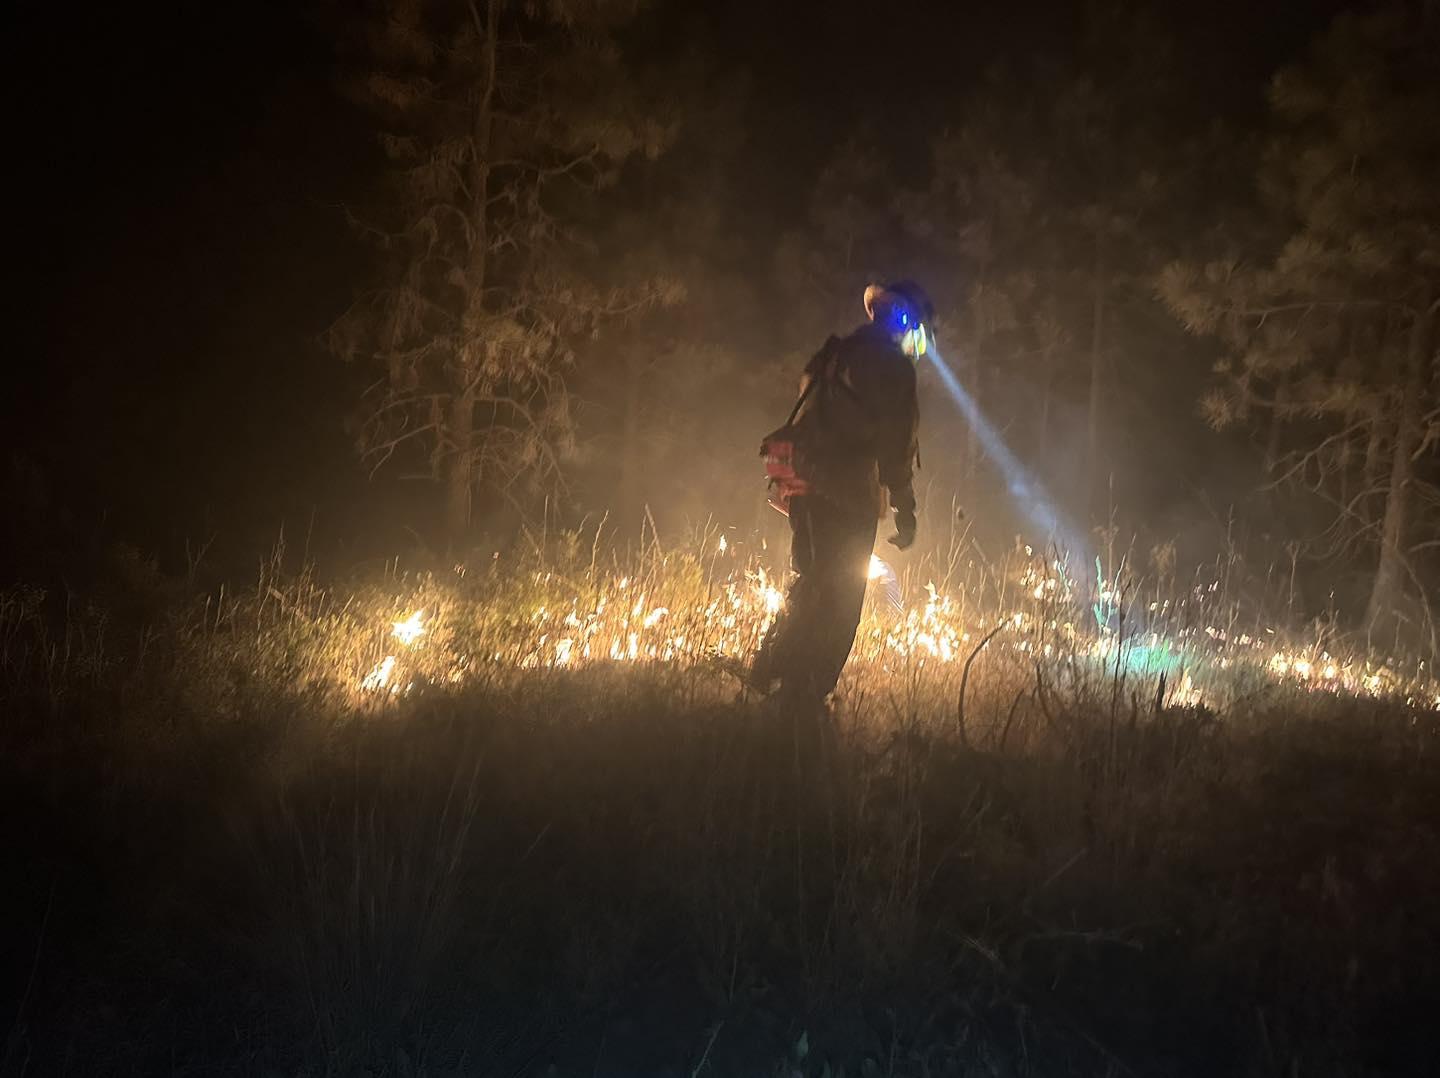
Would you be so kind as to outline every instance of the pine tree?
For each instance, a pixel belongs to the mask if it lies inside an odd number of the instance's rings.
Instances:
[[[660,298],[663,286],[615,287],[583,271],[585,244],[572,225],[589,194],[615,180],[620,162],[638,151],[659,153],[668,129],[641,108],[609,34],[635,7],[625,0],[386,0],[372,4],[365,38],[348,56],[358,73],[349,86],[381,128],[380,140],[392,167],[375,219],[361,225],[386,253],[387,277],[340,318],[330,333],[332,349],[346,358],[369,360],[384,372],[366,396],[359,421],[359,449],[377,467],[397,456],[411,460],[423,451],[430,475],[445,485],[445,529],[452,545],[464,540],[477,488],[518,502],[526,489],[557,483],[576,427],[566,374],[575,362],[575,342],[593,334],[604,319]]]
[[[1440,496],[1432,482],[1440,407],[1437,395],[1437,319],[1440,315],[1440,95],[1440,20],[1423,5],[1410,3],[1376,15],[1341,17],[1302,63],[1275,76],[1270,90],[1271,139],[1259,181],[1266,211],[1282,238],[1269,250],[1255,250],[1236,236],[1236,256],[1202,265],[1175,263],[1160,277],[1160,293],[1189,330],[1221,339],[1227,354],[1217,367],[1218,384],[1201,404],[1212,425],[1267,424],[1275,481],[1302,486],[1331,507],[1333,550],[1370,552],[1376,567],[1364,620],[1373,631],[1394,616],[1409,582],[1419,582],[1411,559],[1435,533]]]

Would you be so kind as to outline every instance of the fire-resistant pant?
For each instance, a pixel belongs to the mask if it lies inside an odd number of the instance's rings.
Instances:
[[[792,533],[791,562],[796,574],[787,595],[785,605],[763,641],[755,662],[754,672],[760,680],[780,678],[783,693],[800,701],[819,702],[833,690],[851,650],[861,616],[867,581],[867,571],[878,525],[872,506],[858,512],[815,495],[792,497],[789,516]]]

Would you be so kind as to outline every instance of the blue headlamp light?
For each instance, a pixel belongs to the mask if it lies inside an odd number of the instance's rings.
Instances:
[[[928,352],[928,327],[926,323],[934,311],[928,299],[916,284],[909,281],[889,286],[873,284],[867,287],[864,296],[865,311],[885,333],[898,341],[906,354],[918,358]]]
[[[879,324],[889,333],[893,335],[902,335],[912,330],[918,326],[918,320],[913,319],[909,310],[903,303],[891,303],[887,304],[877,304],[875,314],[875,321]]]

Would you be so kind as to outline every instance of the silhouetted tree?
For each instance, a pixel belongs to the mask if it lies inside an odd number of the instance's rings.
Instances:
[[[1266,207],[1285,233],[1275,250],[1253,250],[1238,236],[1235,257],[1202,265],[1175,263],[1160,276],[1160,292],[1188,329],[1220,338],[1229,356],[1218,365],[1219,383],[1202,404],[1214,426],[1268,422],[1274,479],[1303,486],[1332,507],[1334,551],[1370,550],[1377,564],[1364,621],[1373,629],[1395,612],[1408,582],[1419,582],[1410,556],[1434,545],[1440,494],[1432,483],[1434,452],[1440,432],[1436,326],[1440,311],[1440,75],[1440,23],[1433,9],[1415,3],[1373,15],[1344,17],[1318,42],[1305,62],[1277,75],[1269,93],[1274,132],[1260,179]]]
[[[574,343],[594,333],[602,320],[660,299],[665,287],[653,282],[625,288],[583,273],[584,238],[570,227],[580,200],[615,177],[618,164],[634,152],[658,153],[668,130],[642,109],[607,35],[636,5],[625,0],[390,0],[372,5],[365,41],[350,57],[361,71],[350,86],[382,127],[381,143],[393,165],[387,199],[365,227],[388,255],[388,276],[381,286],[363,295],[331,330],[331,345],[343,357],[371,359],[385,372],[366,397],[360,424],[359,448],[377,467],[411,444],[428,456],[430,474],[445,483],[447,537],[458,544],[470,525],[474,492],[481,486],[516,501],[523,484],[555,484],[576,428],[566,374],[575,361]]]
[[[939,136],[933,144],[930,187],[904,196],[905,220],[916,243],[927,248],[931,264],[945,267],[940,276],[954,284],[939,300],[946,355],[981,410],[1002,415],[1005,425],[1027,419],[1034,394],[1016,394],[1013,387],[1029,380],[1029,361],[1035,358],[1036,334],[1052,309],[1054,277],[1054,263],[1047,258],[1053,237],[1035,158],[1023,155],[1021,129],[1033,129],[1034,117],[1025,99],[1011,96],[1007,85],[993,77],[983,92],[966,105],[966,123]],[[965,478],[973,481],[979,454],[974,430],[968,431],[963,466]],[[1061,336],[1045,334],[1046,359],[1052,358]],[[1054,380],[1040,378],[1047,392]],[[1037,409],[1048,417],[1048,401]]]
[[[763,287],[755,268],[770,253],[768,246],[757,250],[755,231],[742,226],[752,220],[754,191],[739,175],[747,165],[746,80],[730,78],[724,96],[712,93],[717,75],[713,61],[702,55],[662,52],[635,73],[648,92],[682,120],[664,156],[627,163],[619,206],[596,225],[596,257],[615,277],[666,282],[671,303],[619,321],[594,347],[594,358],[574,384],[583,401],[580,419],[584,469],[577,472],[577,495],[588,512],[610,514],[611,527],[633,536],[646,511],[660,528],[711,516],[735,524],[739,507],[760,504],[759,464],[753,456],[758,437],[770,426],[763,383],[770,337],[757,293]]]
[[[1191,191],[1181,171],[1189,132],[1171,110],[1177,84],[1165,75],[1167,44],[1143,25],[1116,29],[1116,18],[1097,8],[1076,68],[1057,71],[1039,64],[1021,74],[998,68],[957,111],[963,121],[936,139],[930,188],[916,197],[907,219],[924,227],[918,234],[959,284],[948,324],[951,351],[972,394],[1007,427],[1016,424],[1021,455],[1046,466],[1059,402],[1067,401],[1085,420],[1077,451],[1069,455],[1075,509],[1098,515],[1103,478],[1117,466],[1112,454],[1126,447],[1133,408],[1125,389],[1161,350],[1152,347],[1162,315],[1149,284],[1162,259],[1165,210]],[[1126,431],[1126,437],[1105,437],[1112,428]]]
[[[876,144],[875,133],[864,123],[820,165],[802,219],[781,237],[772,266],[784,305],[784,338],[808,357],[830,334],[852,328],[864,316],[860,303],[865,284],[907,271],[909,264],[897,195],[904,181]]]

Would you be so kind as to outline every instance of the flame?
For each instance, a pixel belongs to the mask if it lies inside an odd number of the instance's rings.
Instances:
[[[413,645],[426,631],[423,621],[424,610],[418,610],[407,618],[393,623],[392,634],[402,644],[408,647]]]
[[[360,684],[361,691],[374,692],[382,690],[389,686],[396,663],[396,657],[392,655],[384,658],[363,678]]]
[[[1023,663],[1060,662],[1146,678],[1168,672],[1167,699],[1178,705],[1223,706],[1238,678],[1259,673],[1296,690],[1404,699],[1440,708],[1435,678],[1405,673],[1372,657],[1330,653],[1318,646],[1292,648],[1274,628],[1251,627],[1251,633],[1218,616],[1216,586],[1208,581],[1171,597],[1128,597],[1117,581],[1098,580],[1093,588],[1070,578],[1063,562],[1032,553],[1009,574],[1003,589],[969,591],[930,582],[904,606],[867,610],[852,655],[854,677],[888,677],[923,667],[958,668],[971,654],[975,643],[1003,625],[986,655],[1012,653]],[[469,606],[427,591],[411,597],[405,618],[387,623],[398,646],[356,681],[353,669],[344,676],[354,691],[402,696],[418,684],[463,684],[490,669],[569,669],[603,663],[661,663],[696,667],[712,656],[741,657],[750,653],[785,607],[784,581],[754,562],[726,566],[712,576],[714,559],[698,557],[688,564],[702,573],[670,572],[668,558],[633,575],[591,574],[568,588],[561,572],[540,570],[516,577],[527,598],[518,608],[495,596]],[[438,647],[426,614],[443,606],[457,627],[470,626]],[[1134,602],[1124,618],[1091,616],[1096,594],[1106,603]],[[871,555],[865,577],[878,580],[894,572],[882,558]],[[450,642],[475,640],[474,654]],[[722,553],[732,546],[723,533],[717,542]]]

